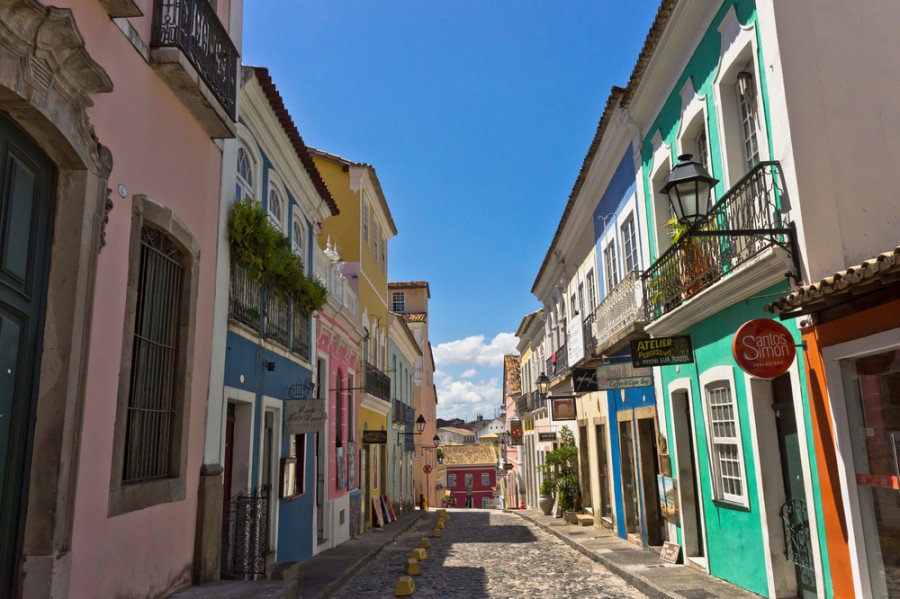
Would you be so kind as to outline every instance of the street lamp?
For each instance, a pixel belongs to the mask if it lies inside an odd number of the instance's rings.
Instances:
[[[418,435],[422,433],[425,427],[426,421],[423,415],[421,415],[416,419],[415,424],[416,430],[407,432],[408,431],[397,431],[397,443],[400,444],[402,436],[414,435]]]
[[[541,400],[545,400],[549,391],[551,381],[543,371],[536,380],[535,384],[538,390]]]
[[[660,191],[666,195],[678,221],[687,227],[686,237],[765,237],[788,252],[793,261],[793,272],[788,274],[796,281],[800,282],[800,266],[795,224],[791,222],[785,227],[779,227],[752,229],[726,229],[716,228],[712,230],[704,229],[700,224],[707,219],[710,206],[710,193],[718,180],[711,176],[704,166],[692,160],[692,154],[679,155],[679,161],[669,174],[665,184]],[[788,241],[781,241],[780,236],[784,236]]]

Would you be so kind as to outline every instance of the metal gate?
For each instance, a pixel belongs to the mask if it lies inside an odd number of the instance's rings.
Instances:
[[[780,510],[783,526],[786,558],[800,568],[801,584],[815,586],[815,567],[812,549],[806,501],[801,499],[792,499],[785,503]]]
[[[254,490],[250,489],[241,492],[230,500],[223,516],[223,541],[221,562],[222,579],[235,579],[252,580],[266,576],[266,558],[268,550],[269,496],[269,488],[264,486]]]

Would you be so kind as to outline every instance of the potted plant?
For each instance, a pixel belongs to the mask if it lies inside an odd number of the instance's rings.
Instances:
[[[578,477],[578,449],[574,441],[574,434],[568,426],[564,426],[560,432],[562,443],[558,448],[547,453],[544,463],[541,467],[552,480],[557,493],[559,509],[565,512],[574,512],[581,509],[581,501]]]
[[[538,504],[544,515],[550,515],[554,502],[554,484],[552,479],[550,476],[546,476],[541,483],[539,492],[540,494]]]
[[[681,280],[685,299],[693,295],[703,288],[707,280],[706,275],[709,265],[700,242],[687,235],[690,228],[673,217],[664,224],[671,237],[673,246],[684,240],[681,250],[682,263],[681,268]]]

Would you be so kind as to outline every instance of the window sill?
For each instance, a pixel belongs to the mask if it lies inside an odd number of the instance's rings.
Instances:
[[[180,501],[185,498],[186,481],[184,477],[180,477],[129,484],[123,484],[117,489],[110,489],[108,516],[112,517],[162,504]]]
[[[734,511],[741,511],[749,513],[751,510],[748,504],[732,501],[734,500],[720,499],[713,499],[713,504],[720,508],[733,510]]]

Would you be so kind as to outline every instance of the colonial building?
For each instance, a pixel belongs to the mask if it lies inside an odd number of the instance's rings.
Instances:
[[[0,475],[0,597],[162,596],[188,584],[202,565],[195,550],[215,294],[222,139],[235,137],[242,2],[119,2],[23,0],[0,2],[0,215],[0,354],[6,358],[0,393],[0,462],[8,465]]]
[[[494,506],[494,488],[497,483],[497,454],[493,445],[447,445],[442,448],[446,470],[447,483],[446,487],[456,507],[465,507],[467,498],[471,495],[473,508],[489,508]]]
[[[422,352],[412,332],[401,315],[391,312],[389,316],[388,355],[391,377],[391,430],[387,440],[389,480],[387,495],[396,513],[412,511],[416,498],[413,477],[413,467],[419,464],[415,459],[416,438],[422,434],[416,425],[416,411],[414,407],[415,388],[418,384],[415,379],[415,365],[421,361]]]

